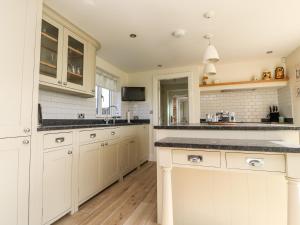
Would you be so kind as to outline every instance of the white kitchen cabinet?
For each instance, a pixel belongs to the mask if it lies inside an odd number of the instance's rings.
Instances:
[[[118,159],[118,143],[114,142],[106,141],[107,142],[103,142],[104,146],[101,147],[100,152],[101,156],[100,167],[100,171],[102,175],[103,183],[104,187],[108,186],[117,180],[118,180],[119,176]]]
[[[99,143],[95,143],[93,144],[89,144],[81,146],[80,145],[79,156],[79,163],[78,174],[79,172],[78,181],[78,188],[79,202],[81,203],[87,200],[92,196],[98,192],[101,185],[100,172],[100,154]]]
[[[120,174],[121,176],[124,175],[129,172],[129,142],[127,138],[119,143],[118,159]]]
[[[9,138],[5,139],[0,139],[0,187],[1,187],[0,192],[0,224],[11,225],[28,225],[28,205],[29,183],[29,172],[30,150],[30,146],[29,139],[21,138]]]
[[[58,148],[44,153],[43,185],[43,224],[50,224],[59,218],[63,215],[71,210],[72,172],[72,146]]]
[[[129,169],[131,170],[135,169],[138,165],[138,145],[136,137],[134,137],[129,140]]]
[[[142,163],[148,160],[149,156],[149,125],[141,125],[139,126],[138,127],[138,135],[137,133],[138,141],[138,152],[139,156],[138,157],[139,163]]]
[[[54,89],[61,92],[65,92],[78,95],[84,97],[92,97],[95,93],[95,87],[93,86],[95,83],[96,56],[96,52],[100,45],[97,41],[62,17],[44,4],[44,9],[42,25],[41,40],[40,69],[40,87],[46,89]]]
[[[0,91],[1,89],[0,100],[1,109],[0,112],[0,138],[9,137],[25,136],[30,135],[31,123],[32,104],[35,58],[35,46],[37,19],[37,12],[40,0],[11,0],[9,1],[2,1],[0,10],[1,32],[1,37],[0,48],[2,53],[0,56],[2,78],[0,84]]]
[[[62,65],[63,35],[64,29],[62,25],[56,22],[48,16],[44,15],[42,20],[41,37],[40,63],[40,81],[43,82],[52,84],[57,85],[62,85]]]
[[[89,81],[88,76],[93,76],[87,72],[89,72],[87,63],[88,57],[87,53],[88,49],[87,41],[77,35],[71,31],[65,28],[64,31],[64,35],[63,58],[63,72],[62,81],[63,85],[71,89],[89,92],[88,88],[90,88],[88,81]]]

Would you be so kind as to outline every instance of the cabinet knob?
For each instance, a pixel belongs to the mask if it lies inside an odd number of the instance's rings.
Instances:
[[[108,142],[106,142],[105,145],[106,147],[108,144]]]
[[[26,140],[23,140],[23,144],[29,144],[30,143],[28,139],[24,139]]]
[[[104,143],[101,143],[102,148],[104,145]]]
[[[96,133],[92,133],[94,134],[90,134],[90,138],[95,138],[96,137]]]
[[[59,84],[63,83],[59,80],[56,82]]]
[[[67,82],[63,82],[63,85],[67,85]]]
[[[70,149],[68,152],[69,156],[70,155],[73,153]]]
[[[24,131],[25,133],[29,133],[30,132],[30,128],[25,128]]]

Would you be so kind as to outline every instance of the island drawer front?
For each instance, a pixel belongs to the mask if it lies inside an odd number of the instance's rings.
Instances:
[[[43,138],[43,145],[44,149],[54,148],[63,146],[72,145],[73,137],[72,132],[63,132],[61,133],[57,133],[45,134]]]
[[[104,129],[99,129],[97,130],[88,130],[79,132],[79,142],[82,143],[88,143],[93,142],[106,140],[107,139],[106,134]]]
[[[221,156],[220,152],[216,151],[199,151],[177,150],[173,150],[173,163],[177,164],[186,165],[198,166],[213,167],[220,168],[221,166]]]
[[[241,153],[226,153],[226,165],[228,169],[235,169],[250,170],[263,171],[276,172],[280,172],[284,173],[286,170],[285,159],[285,155],[283,154],[261,154]]]

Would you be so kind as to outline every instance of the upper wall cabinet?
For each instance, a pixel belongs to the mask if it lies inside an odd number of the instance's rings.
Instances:
[[[10,137],[25,136],[30,135],[32,109],[35,60],[36,29],[38,20],[37,16],[40,4],[40,1],[36,0],[11,0],[9,1],[1,1],[2,4],[0,8],[1,32],[1,40],[0,45],[1,53],[0,58],[1,66],[0,99],[1,110],[0,111],[0,138]]]
[[[95,90],[94,84],[95,82],[96,52],[100,47],[99,43],[87,34],[56,13],[51,9],[44,5],[41,33],[40,73],[40,87],[44,89],[54,89],[58,91],[74,94],[84,97],[90,97],[94,96]]]

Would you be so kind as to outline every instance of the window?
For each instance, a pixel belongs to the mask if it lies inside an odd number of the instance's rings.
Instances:
[[[96,89],[95,87],[96,93],[95,92],[96,102],[96,115],[100,117],[113,116],[117,116],[119,112],[120,108],[121,107],[117,107],[118,103],[118,94],[117,89],[118,79],[114,76],[107,73],[99,69],[97,69],[96,78]]]
[[[111,90],[97,86],[96,85],[95,91],[96,89],[96,95],[95,93],[96,101],[96,111],[97,115],[102,116],[112,116],[111,112],[112,100],[113,94]]]

